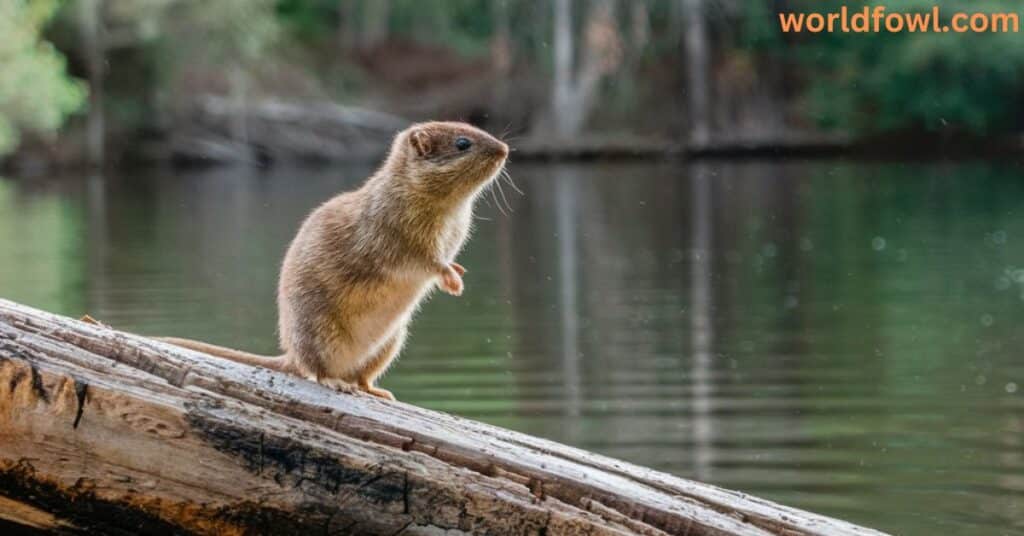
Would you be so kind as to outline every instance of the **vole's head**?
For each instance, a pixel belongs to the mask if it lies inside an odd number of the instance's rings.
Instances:
[[[509,153],[507,145],[484,131],[465,123],[457,122],[428,122],[414,125],[399,134],[394,143],[389,160],[400,167],[409,186],[422,194],[445,200],[458,201],[476,193],[499,173]]]

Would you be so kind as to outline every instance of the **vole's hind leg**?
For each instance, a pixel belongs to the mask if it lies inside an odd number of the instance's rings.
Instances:
[[[360,389],[375,396],[390,400],[395,400],[394,396],[390,391],[374,386],[375,382],[388,368],[402,348],[406,339],[407,331],[403,325],[378,352],[374,357],[370,359],[356,375],[357,384]]]
[[[291,333],[288,356],[287,361],[291,368],[290,372],[306,379],[338,391],[348,393],[355,393],[358,389],[353,383],[335,375],[328,375],[330,369],[326,364],[330,361],[324,357],[325,353],[322,349],[331,347],[330,343],[308,332],[305,325],[295,325]]]

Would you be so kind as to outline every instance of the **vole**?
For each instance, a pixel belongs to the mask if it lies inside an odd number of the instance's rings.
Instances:
[[[160,340],[239,362],[289,372],[341,390],[359,389],[382,398],[395,399],[389,391],[375,386],[376,379],[385,371],[402,348],[413,312],[435,285],[453,296],[462,295],[464,268],[454,260],[469,235],[474,203],[479,194],[501,172],[510,151],[507,145],[478,128],[460,122],[428,122],[414,125],[396,135],[384,164],[357,190],[340,194],[318,207],[307,217],[287,250],[281,269],[278,288],[279,340],[283,354],[276,357],[258,355],[186,339],[164,338]]]

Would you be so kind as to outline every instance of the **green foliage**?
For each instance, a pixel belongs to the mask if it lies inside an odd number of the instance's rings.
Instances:
[[[740,48],[758,50],[766,47],[777,52],[783,44],[783,35],[779,29],[778,18],[769,1],[761,0],[745,0],[742,4],[743,10],[741,30],[737,39],[737,44]]]
[[[408,35],[418,40],[428,42],[443,43],[467,55],[479,54],[481,50],[486,52],[493,30],[492,7],[487,0],[392,0],[394,12],[391,18],[392,27],[400,34]]]
[[[280,29],[276,15],[276,2],[272,0],[199,0],[186,3],[185,13],[193,29],[198,29],[206,38],[194,45],[201,47],[204,54],[213,54],[229,61],[240,61],[244,63],[258,60],[273,44],[279,35]]]
[[[380,5],[370,6],[378,0],[278,0],[277,13],[282,23],[298,36],[305,39],[322,39],[338,32],[357,29],[365,25],[366,19],[371,13],[371,7],[376,7],[386,18],[385,23],[389,36],[411,41],[442,44],[449,46],[465,54],[472,55],[486,49],[494,31],[493,14],[496,0],[389,0],[384,11]],[[523,3],[505,0],[509,10],[514,10]],[[348,27],[339,29],[339,23]]]
[[[0,63],[0,135],[0,155],[13,151],[19,140],[22,132],[51,133],[58,129],[68,115],[78,110],[85,100],[86,88],[82,83],[69,77],[66,72],[64,57],[49,43],[41,39],[40,35],[43,28],[53,15],[59,3],[54,0],[0,0]]]
[[[335,30],[340,16],[338,12],[341,8],[339,0],[280,0],[277,4],[277,14],[281,21],[298,36],[308,39],[325,37]]]
[[[107,25],[115,27],[132,28],[137,40],[133,45],[155,51],[155,62],[174,64],[161,66],[171,68],[197,62],[217,64],[248,64],[259,60],[277,41],[281,34],[276,0],[135,0],[124,5],[112,4],[118,8],[108,15]]]
[[[1016,127],[1021,107],[1017,104],[1024,90],[1024,37],[1019,33],[950,33],[823,33],[794,36],[789,58],[798,66],[798,72],[808,85],[805,97],[806,111],[822,125],[862,133],[915,129],[936,130],[949,127],[980,135],[1011,131]],[[1019,4],[1013,1],[912,0],[886,7],[889,11],[929,13],[933,6],[939,5],[943,25],[948,24],[955,13],[1016,13]],[[792,6],[793,12],[824,12],[838,6],[825,7],[819,2],[802,1]],[[849,4],[851,12],[862,8],[856,4]]]

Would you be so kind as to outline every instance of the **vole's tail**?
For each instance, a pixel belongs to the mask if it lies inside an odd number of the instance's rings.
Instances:
[[[297,372],[290,369],[288,360],[284,359],[285,355],[277,356],[264,356],[188,339],[172,337],[152,337],[153,339],[189,349],[205,353],[244,364],[262,367],[284,372]],[[81,317],[80,321],[110,329],[111,327],[86,314]]]
[[[155,340],[194,350],[248,365],[258,366],[285,372],[291,372],[283,355],[279,356],[264,356],[188,339],[172,337],[153,337]]]

